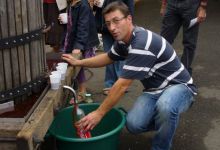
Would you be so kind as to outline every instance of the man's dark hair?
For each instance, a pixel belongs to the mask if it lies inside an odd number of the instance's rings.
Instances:
[[[104,9],[102,13],[103,15],[104,16],[109,13],[112,12],[116,11],[117,10],[118,10],[126,17],[131,14],[130,13],[129,9],[126,4],[125,4],[121,1],[117,1],[113,2],[107,5]]]

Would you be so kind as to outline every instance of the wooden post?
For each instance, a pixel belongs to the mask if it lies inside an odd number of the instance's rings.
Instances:
[[[18,55],[19,69],[20,79],[21,83],[27,82],[26,81],[25,67],[22,66],[25,66],[24,50],[24,46],[19,46],[17,47]],[[17,34],[23,34],[22,29],[22,20],[21,9],[21,5],[20,1],[16,0],[14,1],[15,5],[15,21]]]
[[[24,47],[25,64],[25,68],[26,80],[27,82],[31,81],[31,76],[30,59],[29,44],[25,44]],[[21,6],[22,10],[21,8],[22,23],[23,33],[27,33],[28,31],[28,25],[27,10],[27,4],[26,0],[21,0]]]
[[[39,40],[36,40],[29,43],[8,49],[0,49],[0,91],[8,90],[30,81],[40,76],[45,69],[46,64],[45,57],[44,43],[43,39]],[[42,4],[42,0],[9,0],[11,1],[5,0],[0,0],[0,39],[21,35],[35,30],[40,28],[44,25],[43,19]]]
[[[0,85],[0,91],[7,89],[13,88],[12,87],[12,81],[11,66],[11,62],[9,58],[10,58],[10,49],[6,49],[3,51],[4,50],[0,50],[0,52],[2,56],[2,63],[0,64],[2,73],[1,71],[0,81],[2,81],[3,84]],[[1,38],[5,38],[9,36],[8,33],[8,25],[7,20],[8,14],[6,13],[7,11],[7,4],[6,0],[1,0],[0,3],[0,19],[1,27],[0,25],[1,33],[0,31],[1,37]],[[9,66],[11,67],[8,67]]]

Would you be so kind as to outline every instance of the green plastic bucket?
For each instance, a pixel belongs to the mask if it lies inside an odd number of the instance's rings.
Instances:
[[[58,149],[61,150],[117,150],[118,148],[119,140],[119,136],[121,131],[125,124],[125,115],[121,110],[114,108],[109,111],[104,117],[98,125],[91,131],[92,137],[93,138],[85,139],[81,139],[76,137],[76,132],[72,125],[72,111],[73,107],[71,106],[66,108],[65,108],[58,113],[54,119],[49,129],[49,133],[56,138],[56,144]],[[79,105],[81,109],[83,109],[86,114],[98,108],[100,104],[96,104],[92,103],[94,104],[83,104]]]

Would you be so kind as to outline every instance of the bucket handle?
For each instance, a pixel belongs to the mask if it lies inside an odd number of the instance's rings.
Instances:
[[[119,107],[117,108],[124,113],[125,116],[127,113],[127,112],[123,107]]]

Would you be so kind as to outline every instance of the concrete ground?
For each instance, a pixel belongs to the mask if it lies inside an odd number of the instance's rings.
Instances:
[[[190,110],[182,115],[180,122],[173,141],[172,150],[220,150],[220,79],[219,81],[220,74],[220,48],[218,44],[220,35],[220,12],[219,8],[220,4],[220,0],[211,0],[208,2],[207,17],[207,21],[201,24],[198,42],[197,54],[193,65],[194,69],[193,75],[194,81],[198,87],[200,93],[195,97],[196,101]],[[135,10],[135,23],[158,33],[160,32],[161,18],[159,14],[160,2],[159,0],[142,0],[137,3]],[[120,150],[150,150],[151,142],[154,133],[146,133],[139,135],[132,135],[123,129],[121,138],[120,139]],[[88,81],[88,86],[89,90],[92,94],[93,99],[100,102],[106,97],[102,94],[104,75],[104,68],[100,68],[98,69],[91,69],[94,74],[94,77]],[[118,105],[123,107],[127,110],[131,107],[136,98],[142,92],[142,85],[138,82],[135,81],[132,85],[129,92],[125,95]],[[182,34],[179,34],[175,42],[174,47],[177,51],[180,55],[182,48],[181,39]]]

